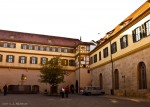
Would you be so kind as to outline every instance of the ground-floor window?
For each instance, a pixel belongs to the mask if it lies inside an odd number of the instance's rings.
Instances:
[[[147,89],[147,84],[146,71],[146,67],[144,62],[140,62],[138,66],[138,81],[139,89]]]

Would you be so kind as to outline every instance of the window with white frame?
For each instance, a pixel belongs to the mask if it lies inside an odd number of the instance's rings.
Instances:
[[[10,63],[14,62],[14,56],[12,55],[7,55],[6,58],[6,62],[10,62]]]
[[[121,49],[123,49],[127,47],[128,45],[128,40],[127,35],[125,35],[121,38],[120,39],[120,43]]]
[[[26,62],[27,57],[23,56],[19,56],[19,63],[23,64],[27,63]]]
[[[41,64],[45,64],[48,60],[48,58],[44,57],[42,57],[41,60]]]
[[[30,57],[30,63],[33,64],[37,64],[37,57]]]

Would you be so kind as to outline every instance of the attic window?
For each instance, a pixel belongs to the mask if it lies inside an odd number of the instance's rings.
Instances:
[[[48,38],[48,43],[52,43],[53,42],[49,39]]]
[[[124,27],[125,26],[130,23],[128,22],[131,22],[132,18],[131,18],[129,19],[128,19],[120,23],[119,25]]]
[[[115,29],[112,30],[106,33],[106,35],[109,35],[113,33]]]
[[[10,39],[14,39],[14,36],[12,35],[11,34]]]

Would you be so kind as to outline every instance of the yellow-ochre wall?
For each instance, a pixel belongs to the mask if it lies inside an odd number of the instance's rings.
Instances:
[[[40,74],[41,64],[40,66],[41,59],[42,57],[46,57],[49,60],[55,56],[59,56],[61,60],[62,59],[75,60],[75,53],[54,52],[50,51],[51,52],[37,50],[33,50],[21,49],[21,44],[26,44],[24,43],[19,42],[7,41],[0,41],[1,42],[14,43],[16,44],[16,48],[8,48],[0,47],[0,54],[3,55],[2,62],[0,62],[0,88],[2,92],[4,84],[11,85],[21,85],[21,75],[23,74],[27,76],[27,80],[25,80],[23,84],[26,85],[39,85],[40,87],[40,92],[44,92],[44,91],[46,88],[49,92],[50,87],[49,84],[47,84],[39,82],[40,76],[41,72]],[[64,87],[68,85],[75,84],[75,71],[76,67],[75,66],[71,66],[67,65],[69,66],[64,66],[63,69],[67,70],[69,73],[69,75],[65,76],[65,82],[61,84],[59,84],[58,88],[58,92],[60,91],[61,87]],[[6,55],[13,55],[14,57],[14,62],[12,63],[6,62]],[[24,64],[19,63],[19,56],[26,56],[27,58],[27,62]],[[38,61],[37,64],[30,64],[30,57],[33,57],[31,56],[37,57]],[[43,45],[37,44],[40,46],[45,46],[47,45]],[[58,47],[65,48],[60,46],[56,46]],[[70,47],[64,47],[67,48],[69,49]],[[25,43],[27,44],[29,44],[30,43]],[[34,45],[33,43],[32,45]],[[69,62],[68,63],[69,65]]]
[[[106,94],[113,94],[114,91],[115,96],[116,95],[121,95],[134,96],[149,97],[150,95],[150,35],[147,36],[136,42],[133,42],[132,31],[143,24],[149,20],[150,20],[150,9],[140,15],[126,26],[125,27],[121,26],[122,25],[116,27],[118,30],[118,27],[123,27],[118,31],[119,32],[114,34],[110,37],[108,34],[108,38],[103,43],[99,45],[91,52],[90,53],[90,57],[93,57],[96,53],[97,55],[97,62],[91,64],[90,67],[92,79],[92,85],[96,86],[100,86],[100,80],[99,75],[102,74],[103,88],[105,90]],[[147,89],[139,89],[138,76],[138,66],[140,62],[144,62],[146,69]],[[114,90],[114,73],[115,69],[119,71],[119,89]],[[120,44],[120,39],[125,35],[127,35],[128,41],[128,46],[122,50]],[[117,52],[112,54],[111,55],[110,47],[112,43],[113,43],[116,42],[117,44]],[[103,53],[103,49],[105,48],[108,47],[108,57],[104,58]],[[101,52],[101,60],[99,60],[99,52]],[[123,75],[124,77],[125,75],[125,81],[124,79]],[[112,91],[113,88],[113,92]]]

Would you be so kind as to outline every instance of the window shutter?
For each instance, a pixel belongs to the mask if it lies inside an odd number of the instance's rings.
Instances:
[[[120,46],[122,50],[123,48],[123,38],[124,37],[120,38]]]
[[[23,49],[23,44],[21,44],[21,49]]]
[[[9,55],[7,55],[6,58],[6,62],[8,62],[8,59]]]
[[[32,57],[30,57],[30,64],[32,64]]]
[[[68,60],[66,58],[66,66],[68,66]]]
[[[38,60],[36,56],[35,58],[36,62],[35,62],[37,65]]]
[[[0,55],[0,62],[2,62],[3,56],[4,55]]]
[[[133,42],[136,42],[136,39],[135,30],[132,31]]]
[[[12,54],[12,62],[14,62],[14,56]]]
[[[126,48],[128,45],[128,35],[125,35],[126,41]]]
[[[21,63],[21,56],[19,56],[19,63]]]
[[[25,57],[25,64],[27,61],[27,57]]]

